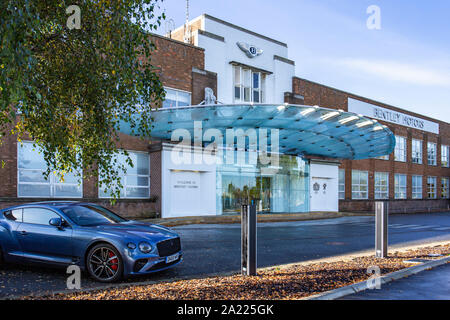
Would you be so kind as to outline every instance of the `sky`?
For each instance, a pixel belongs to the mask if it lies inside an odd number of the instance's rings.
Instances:
[[[296,61],[296,76],[379,101],[437,119],[450,122],[450,0],[444,0],[297,0],[189,0],[189,15],[190,19],[205,13],[286,43],[289,51],[289,59]],[[164,0],[160,6],[167,16],[166,20],[173,19],[176,27],[181,26],[186,18],[186,0]],[[371,15],[366,12],[371,4],[380,7],[380,29],[369,29],[366,24]],[[165,23],[157,33],[165,33]]]

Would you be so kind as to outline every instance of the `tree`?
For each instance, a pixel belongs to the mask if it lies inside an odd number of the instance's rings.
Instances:
[[[80,0],[74,5],[74,1],[46,0],[2,0],[0,4],[0,138],[10,134],[17,135],[19,141],[28,135],[41,150],[48,167],[46,177],[54,170],[61,175],[73,171],[80,179],[98,175],[103,181],[103,186],[114,186],[112,196],[117,197],[122,186],[119,177],[124,168],[116,164],[117,146],[121,124],[125,123],[131,127],[133,133],[144,138],[149,137],[151,126],[151,107],[160,105],[164,97],[164,91],[156,70],[151,64],[151,54],[155,47],[147,34],[158,28],[165,17],[164,13],[158,14],[159,0]],[[128,164],[132,165],[130,157],[126,154]]]

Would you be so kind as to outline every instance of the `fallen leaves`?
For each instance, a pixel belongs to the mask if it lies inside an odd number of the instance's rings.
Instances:
[[[430,247],[402,252],[393,252],[388,258],[382,259],[371,256],[359,257],[352,260],[326,263],[317,263],[306,265],[299,264],[283,268],[276,268],[268,270],[260,270],[257,276],[246,276],[236,275],[221,277],[213,277],[201,279],[179,280],[154,284],[114,288],[97,291],[50,295],[38,299],[68,300],[146,300],[150,299],[161,300],[195,299],[204,300],[228,299],[237,300],[270,300],[297,299],[358,282],[366,280],[371,276],[367,272],[367,267],[378,266],[383,274],[393,272],[410,266],[403,262],[408,259],[419,258],[432,260],[440,257],[428,256],[440,254],[445,255],[450,254],[450,245]],[[26,300],[34,297],[25,297]]]

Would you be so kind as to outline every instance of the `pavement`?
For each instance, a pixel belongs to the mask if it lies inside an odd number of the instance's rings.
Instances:
[[[340,218],[303,221],[268,222],[258,224],[258,268],[321,259],[330,260],[339,255],[346,255],[368,250],[372,251],[374,247],[374,216],[345,216]],[[181,237],[184,254],[184,261],[174,268],[147,276],[131,278],[123,283],[150,281],[164,281],[182,278],[203,277],[210,274],[238,272],[240,267],[240,224],[194,224],[174,227]],[[450,212],[446,213],[414,214],[391,215],[389,219],[389,243],[391,249],[408,245],[421,245],[441,241],[450,241]],[[12,265],[7,265],[0,268],[0,298],[14,295],[37,294],[65,290],[67,276],[64,270]],[[81,284],[83,289],[100,286],[85,275]]]
[[[450,300],[450,262],[444,265],[436,267],[430,270],[426,270],[411,276],[381,285],[381,289],[367,290],[354,294],[343,297],[337,300]]]
[[[257,218],[258,222],[275,222],[298,221],[317,220],[356,216],[373,216],[373,213],[355,212],[307,212],[303,213],[289,213],[285,214],[281,213],[277,214],[265,214],[258,213]],[[241,216],[238,214],[233,214],[231,215],[205,216],[193,216],[169,218],[138,219],[139,220],[156,224],[164,225],[170,227],[185,225],[200,224],[226,224],[241,223]]]

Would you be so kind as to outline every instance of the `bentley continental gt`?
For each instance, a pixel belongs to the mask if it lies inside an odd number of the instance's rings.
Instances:
[[[100,282],[113,282],[134,275],[146,274],[170,268],[182,261],[182,255],[180,238],[177,233],[166,227],[154,224],[127,220],[108,209],[97,204],[77,202],[40,202],[21,205],[0,210],[0,262],[23,263],[35,263],[58,266],[78,265],[81,269],[87,271],[91,277]]]

